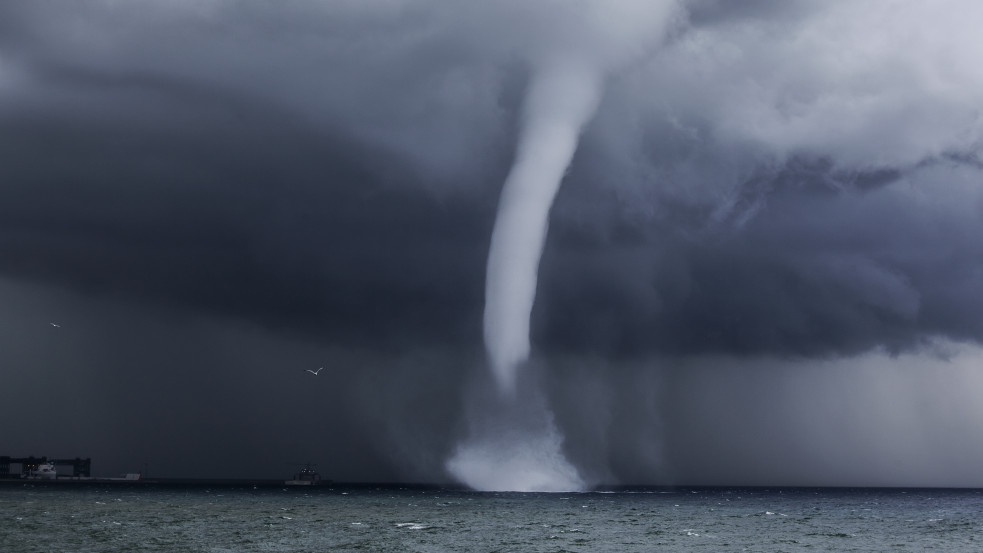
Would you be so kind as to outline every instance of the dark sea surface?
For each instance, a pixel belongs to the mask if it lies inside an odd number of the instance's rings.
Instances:
[[[4,485],[0,487],[0,551],[5,553],[52,552],[313,552],[336,551],[407,552],[633,552],[740,551],[763,552],[814,551],[983,551],[983,490],[806,489],[747,489],[703,488],[595,493],[486,493],[420,488],[326,486],[314,489],[184,486]]]

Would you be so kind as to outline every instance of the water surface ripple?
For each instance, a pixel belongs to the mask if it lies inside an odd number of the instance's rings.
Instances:
[[[749,551],[753,552],[822,551],[983,551],[983,494],[980,490],[704,489],[649,490],[626,492],[554,494],[492,493],[413,488],[325,487],[316,489],[6,485],[0,487],[0,551],[16,553],[148,551],[153,552],[314,552],[337,551],[408,552],[554,552]]]

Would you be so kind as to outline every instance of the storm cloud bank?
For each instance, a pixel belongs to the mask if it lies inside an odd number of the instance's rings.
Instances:
[[[700,394],[697,379],[735,384],[745,398],[804,397],[818,388],[850,414],[876,395],[873,373],[909,392],[923,386],[928,421],[952,430],[927,438],[938,455],[983,460],[963,439],[968,422],[983,420],[967,400],[939,408],[941,390],[970,388],[983,330],[983,65],[979,61],[983,7],[972,1],[683,1],[657,37],[648,35],[661,7],[624,16],[634,3],[389,1],[385,2],[85,2],[7,2],[0,6],[0,261],[6,341],[0,364],[18,388],[2,402],[6,418],[45,403],[45,392],[19,370],[70,361],[72,383],[98,377],[113,385],[83,388],[104,421],[137,411],[127,400],[154,379],[133,376],[131,354],[113,356],[113,324],[145,313],[182,376],[232,374],[237,342],[283,363],[242,363],[244,382],[271,382],[328,356],[340,364],[338,386],[351,396],[329,408],[347,452],[333,469],[360,478],[438,479],[461,433],[467,414],[458,391],[480,362],[486,261],[498,199],[520,142],[524,97],[536,81],[535,64],[548,45],[594,66],[612,67],[553,204],[528,334],[566,455],[589,481],[767,481],[751,469],[776,452],[758,439],[728,471],[692,462],[727,448],[725,409],[736,410],[789,438],[783,482],[802,481],[812,446],[844,461],[822,476],[850,475],[852,484],[871,478],[904,434],[879,415],[861,432],[834,436],[811,419],[828,412],[828,404],[779,401],[772,419],[731,397],[693,400],[705,410],[686,407],[685,394]],[[74,320],[84,310],[87,339],[57,347],[26,323],[36,307],[56,312],[60,304]],[[247,413],[254,404],[274,412],[291,401],[258,384],[233,397],[215,381],[206,394],[218,412]],[[271,415],[267,425],[245,416],[226,421],[249,439],[226,447],[241,453],[276,437],[283,417]],[[175,403],[155,402],[142,416],[164,421],[175,404],[207,417],[202,391],[188,395],[174,382],[161,387]],[[899,483],[932,479],[927,459],[896,475]],[[54,448],[17,429],[7,447]],[[47,415],[61,421],[90,404],[71,402]],[[4,454],[84,455],[84,451],[0,451]],[[837,457],[873,435],[866,452]],[[185,438],[187,452],[208,440]],[[184,447],[176,422],[172,449]],[[201,352],[218,335],[225,346]],[[107,442],[105,455],[127,455]],[[119,436],[139,435],[123,422]],[[279,442],[301,456],[305,447]]]

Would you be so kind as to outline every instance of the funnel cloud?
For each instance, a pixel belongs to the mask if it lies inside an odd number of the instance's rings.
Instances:
[[[515,159],[504,185],[492,234],[487,269],[484,320],[484,338],[490,364],[501,394],[514,399],[517,372],[530,356],[529,323],[536,293],[537,275],[548,226],[549,212],[577,146],[579,135],[593,114],[600,99],[603,73],[610,67],[592,66],[595,52],[580,52],[581,60],[569,52],[558,55],[554,44],[553,55],[539,59],[524,99],[522,120]],[[583,480],[561,454],[562,437],[553,423],[551,412],[544,407],[535,417],[543,419],[543,429],[530,434],[519,432],[506,423],[506,431],[480,437],[472,436],[449,461],[449,471],[467,485],[480,490],[563,491],[584,489]],[[613,5],[612,12],[623,17],[649,15],[630,9],[640,5],[634,1]],[[663,25],[657,19],[649,35],[636,37],[643,44],[651,42]],[[519,405],[514,404],[496,411],[496,417],[509,419]],[[601,28],[597,33],[603,44],[615,40],[603,34],[612,30]],[[617,40],[632,40],[619,35]]]
[[[983,486],[978,369],[983,359],[983,68],[979,61],[983,5],[967,0],[909,3],[887,0],[614,2],[395,0],[132,2],[56,0],[0,3],[0,415],[5,421],[1,456],[91,457],[95,474],[285,478],[308,461],[334,481],[438,482],[487,489],[575,489],[607,484]]]
[[[485,302],[484,333],[492,369],[503,393],[514,394],[515,370],[530,356],[529,321],[535,296],[538,267],[547,231],[549,210],[574,152],[581,129],[592,114],[599,99],[601,83],[597,72],[569,64],[564,64],[535,71],[525,103],[525,115],[515,161],[503,188],[489,251]]]

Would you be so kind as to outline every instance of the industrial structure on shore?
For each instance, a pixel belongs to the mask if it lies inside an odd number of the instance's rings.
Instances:
[[[0,456],[0,479],[21,478],[53,478],[56,474],[55,470],[60,467],[64,469],[71,466],[71,478],[91,478],[91,458],[60,459],[44,457],[20,457]]]

